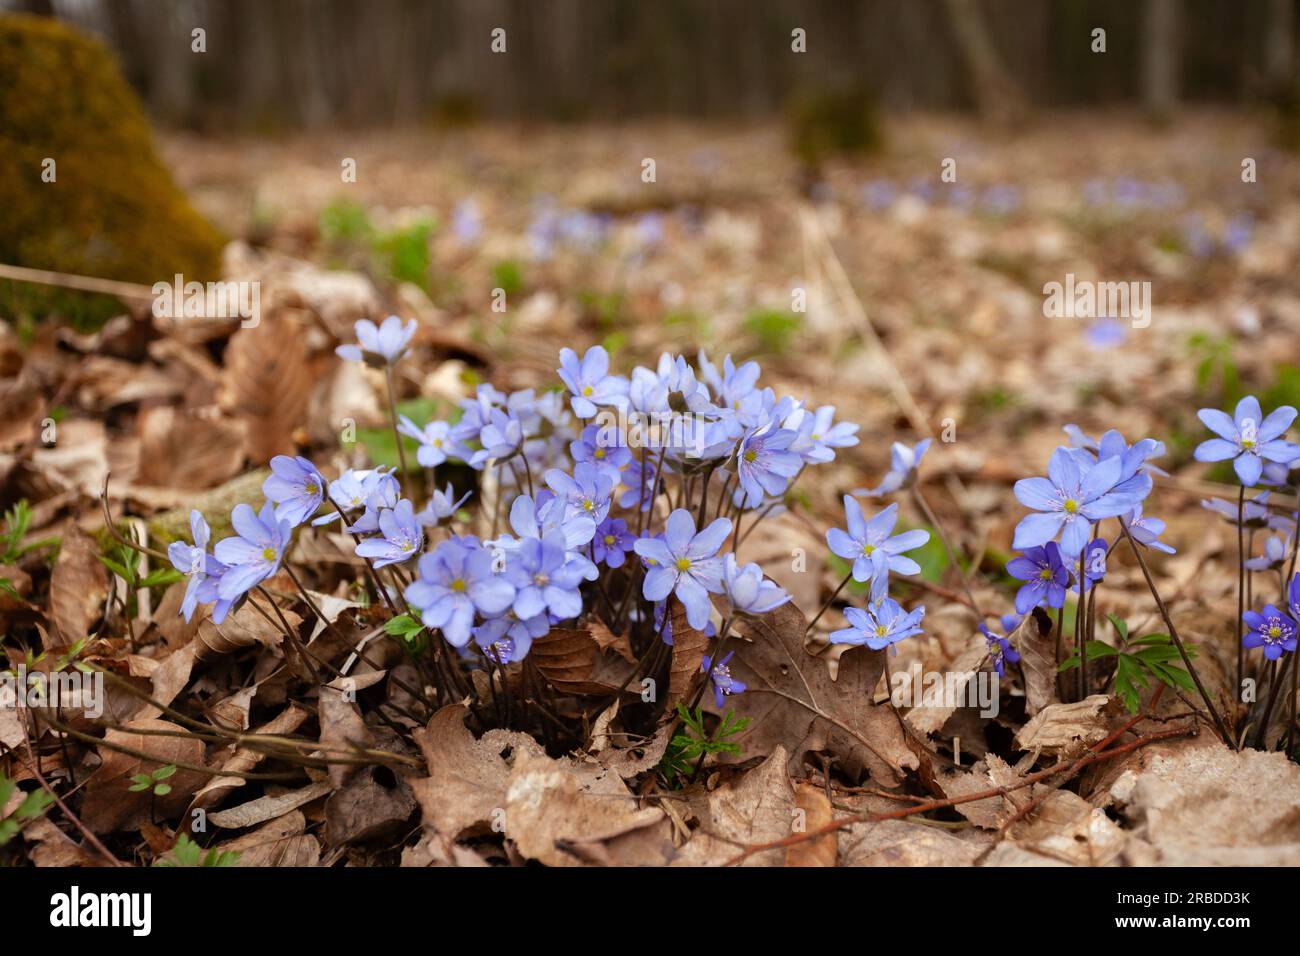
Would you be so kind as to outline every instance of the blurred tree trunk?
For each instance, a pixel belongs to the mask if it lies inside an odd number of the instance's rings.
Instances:
[[[1172,114],[1178,102],[1180,61],[1179,38],[1179,0],[1146,0],[1142,41],[1142,89],[1144,106],[1155,118],[1166,119]]]
[[[1291,84],[1293,77],[1293,49],[1294,43],[1293,0],[1269,0],[1267,30],[1265,45],[1265,74],[1270,87],[1275,91],[1284,89]]]
[[[977,0],[945,0],[948,18],[970,80],[977,107],[982,116],[1000,122],[1014,122],[1023,116],[1027,102],[1005,67],[994,46]]]
[[[40,16],[55,16],[56,12],[52,0],[22,0],[16,5],[19,12]]]

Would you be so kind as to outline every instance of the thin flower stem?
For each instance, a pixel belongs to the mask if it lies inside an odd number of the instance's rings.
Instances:
[[[852,571],[850,571],[840,583],[833,593],[822,606],[816,615],[809,624],[805,632],[805,636],[810,633],[829,607],[852,578]]]
[[[958,556],[950,544],[942,524],[917,484],[912,489],[913,499],[928,521],[935,528],[936,534],[950,561],[957,570],[967,597],[980,622],[984,622],[984,616],[974,596],[969,577]]]
[[[391,422],[401,469],[401,474],[399,478],[399,485],[405,490],[408,480],[407,467],[402,437],[398,428],[398,417],[395,384],[393,378],[392,364],[385,365],[385,372],[389,403]]]
[[[278,605],[271,596],[261,585],[257,585],[256,590],[263,596],[274,612],[280,623],[286,636],[316,683],[321,683],[321,677],[306,648],[302,643],[298,635],[288,623]],[[250,604],[256,607],[256,603],[250,600]]]
[[[732,618],[728,615],[723,621],[715,640],[714,651],[710,660],[710,666],[694,696],[688,710],[693,713],[695,709],[699,704],[711,678],[713,672],[721,658],[729,632]]]
[[[1274,706],[1281,686],[1289,677],[1294,654],[1290,654],[1283,664],[1280,673],[1277,660],[1270,662],[1268,671],[1269,675],[1270,690],[1260,724],[1256,731],[1255,744],[1256,749],[1264,749],[1266,742],[1266,736]]]
[[[1146,562],[1128,528],[1121,525],[1122,530],[1139,565],[1150,591],[1182,660],[1211,716],[1218,732],[1226,744],[1235,750],[1241,750],[1236,740],[1229,731],[1214,705],[1199,676],[1178,634],[1163,600],[1160,595]]]
[[[1236,680],[1233,692],[1234,701],[1239,701],[1241,696],[1244,665],[1244,648],[1242,628],[1243,627],[1245,578],[1244,553],[1244,511],[1245,487],[1243,484],[1239,489],[1237,529],[1238,551],[1238,600],[1237,613],[1232,632],[1236,641]]]

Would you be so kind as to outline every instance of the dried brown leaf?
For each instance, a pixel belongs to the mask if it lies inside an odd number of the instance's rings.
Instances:
[[[108,572],[98,558],[95,542],[73,522],[69,522],[64,532],[60,549],[51,577],[50,590],[50,619],[54,626],[51,636],[59,641],[58,646],[68,646],[88,637],[91,624],[101,616],[104,602],[108,593]]]
[[[221,395],[221,405],[245,427],[245,451],[254,463],[264,463],[277,454],[293,454],[296,448],[292,434],[303,424],[313,383],[302,329],[298,321],[284,313],[271,313],[255,326],[242,328],[232,336],[227,347]]]

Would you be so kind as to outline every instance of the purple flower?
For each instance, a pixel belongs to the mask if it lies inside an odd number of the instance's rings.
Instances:
[[[512,610],[508,610],[500,616],[488,619],[474,629],[474,640],[484,651],[501,664],[507,664],[523,659],[528,653],[534,640],[547,634],[551,626],[545,613],[528,620],[520,620]]]
[[[626,399],[628,383],[622,378],[608,375],[609,355],[602,346],[594,346],[580,359],[572,349],[563,348],[560,353],[561,367],[557,370],[561,379],[572,394],[571,405],[574,414],[582,420],[596,416],[598,406],[622,406]]]
[[[415,516],[422,526],[437,526],[453,517],[466,500],[472,495],[472,491],[468,491],[457,500],[454,496],[454,491],[452,486],[449,482],[445,490],[434,488],[427,506]]]
[[[1105,578],[1108,547],[1106,540],[1098,538],[1089,542],[1075,560],[1071,572],[1075,582],[1074,590],[1087,590]]]
[[[1048,541],[1044,546],[1029,548],[1007,563],[1007,571],[1013,577],[1027,582],[1018,591],[1014,604],[1017,612],[1023,615],[1044,602],[1051,608],[1060,608],[1064,606],[1066,588],[1069,583],[1069,574],[1062,560],[1060,550],[1056,543]]]
[[[340,510],[313,520],[312,525],[323,525],[341,517],[345,513],[364,509],[371,495],[380,494],[395,501],[399,493],[399,486],[396,478],[380,469],[356,471],[347,469],[326,486],[329,500]]]
[[[798,436],[798,432],[769,425],[746,434],[737,451],[736,464],[740,488],[744,491],[748,507],[756,507],[768,496],[782,495],[802,466],[800,454],[789,450],[791,444]]]
[[[419,442],[417,460],[422,467],[433,468],[445,462],[450,455],[460,458],[465,457],[462,451],[451,436],[451,427],[446,421],[433,421],[426,424],[423,429],[416,426],[408,417],[403,415],[400,419],[399,432]]]
[[[419,562],[417,580],[405,589],[407,603],[421,611],[424,624],[432,629],[441,629],[444,637],[455,647],[463,647],[468,643],[476,611],[488,616],[502,614],[513,602],[515,589],[504,577],[494,574],[492,554],[475,538],[468,536],[441,541],[433,551],[422,556]]]
[[[1166,524],[1163,520],[1155,517],[1143,516],[1143,506],[1139,505],[1127,515],[1120,518],[1121,522],[1128,530],[1134,541],[1144,546],[1170,554],[1176,553],[1175,549],[1159,540],[1160,535],[1164,533]]]
[[[511,528],[520,539],[544,537],[555,529],[561,533],[570,552],[592,541],[596,527],[595,519],[586,514],[569,514],[564,500],[551,495],[544,489],[538,496],[540,504],[528,495],[517,496],[512,505],[509,518]],[[518,544],[503,537],[492,543],[513,551]]]
[[[507,565],[504,576],[516,590],[511,610],[523,621],[548,611],[556,621],[577,617],[582,612],[582,600],[579,589],[584,577],[584,566],[568,557],[563,537],[557,532],[551,532],[543,539],[529,538],[522,541],[513,559]]]
[[[375,559],[375,568],[406,561],[418,554],[423,544],[423,533],[414,513],[410,500],[400,499],[394,508],[380,510],[378,520],[381,537],[369,537],[357,543],[355,550],[359,556]]]
[[[1035,477],[1018,480],[1013,489],[1022,504],[1036,512],[1023,518],[1015,530],[1013,546],[1022,549],[1043,545],[1061,533],[1061,552],[1072,559],[1083,549],[1092,523],[1130,511],[1145,496],[1137,491],[1120,491],[1115,488],[1125,468],[1125,460],[1120,457],[1106,458],[1085,470],[1070,449],[1059,447],[1049,461],[1049,478]]]
[[[1012,646],[1008,637],[994,633],[982,622],[977,626],[988,642],[988,651],[995,671],[1000,678],[1005,677],[1005,663],[1019,663],[1020,655]],[[1003,616],[1003,627],[1008,633],[1018,625],[1020,619],[1013,615]],[[1016,622],[1008,627],[1006,622],[1008,618]]]
[[[872,600],[883,597],[887,589],[889,571],[910,576],[920,572],[920,566],[902,553],[923,546],[929,539],[929,533],[918,528],[890,537],[897,520],[897,504],[892,504],[870,519],[865,521],[860,504],[848,494],[843,497],[847,523],[847,531],[836,528],[829,529],[825,537],[831,551],[840,557],[853,562],[852,574],[855,581],[872,580]]]
[[[325,495],[326,481],[311,461],[303,457],[291,457],[277,454],[270,462],[272,473],[263,484],[263,492],[268,499],[276,503],[275,514],[277,520],[287,521],[295,528],[318,509]]]
[[[752,615],[764,614],[790,601],[792,597],[776,584],[766,579],[760,566],[754,562],[741,566],[733,554],[729,553],[723,559],[723,590],[731,604],[733,612]]]
[[[650,601],[661,601],[674,592],[685,608],[688,622],[693,629],[702,630],[708,622],[710,613],[709,593],[719,593],[723,590],[722,575],[722,559],[715,557],[732,528],[732,521],[719,517],[697,534],[694,518],[685,509],[676,509],[667,518],[663,540],[645,537],[635,541],[634,550],[651,564],[643,583],[643,596]]]
[[[512,457],[521,449],[524,439],[523,425],[515,411],[492,408],[488,414],[488,419],[477,436],[482,448],[471,455],[469,464],[480,467],[489,460],[504,461]]]
[[[655,463],[647,459],[643,464],[635,459],[623,470],[621,481],[626,490],[620,495],[618,503],[622,508],[646,511],[652,506],[655,496],[656,478]],[[668,474],[669,470],[665,462],[663,473]]]
[[[897,442],[893,443],[891,450],[891,467],[875,489],[857,489],[852,494],[868,497],[879,497],[909,488],[914,484],[918,476],[921,461],[933,441],[928,438],[921,440],[912,448]]]
[[[212,615],[214,623],[221,624],[233,602],[218,598],[217,585],[226,568],[206,551],[210,536],[210,529],[200,512],[192,509],[190,517],[193,545],[189,546],[179,541],[172,542],[168,549],[168,555],[175,569],[189,578],[180,611],[187,622],[191,620],[198,603],[215,603]]]
[[[345,527],[348,532],[354,534],[372,533],[380,530],[379,515],[385,509],[391,509],[396,507],[400,494],[400,486],[396,478],[389,474],[385,474],[373,481],[373,490],[366,496],[364,513],[351,525]]]
[[[597,529],[592,543],[594,560],[598,563],[604,562],[610,568],[620,568],[625,562],[625,554],[633,549],[637,537],[629,532],[626,520],[619,518],[607,518]]]
[[[1214,462],[1232,459],[1237,476],[1244,486],[1253,488],[1260,480],[1265,460],[1286,465],[1300,457],[1300,447],[1281,438],[1297,415],[1296,409],[1290,406],[1281,406],[1264,418],[1258,400],[1253,396],[1247,396],[1239,401],[1231,418],[1224,412],[1214,409],[1201,409],[1197,415],[1207,427],[1218,436],[1200,443],[1195,452],[1196,461]]]
[[[576,465],[572,477],[559,469],[549,469],[545,475],[545,483],[566,504],[569,515],[585,515],[597,523],[603,521],[610,509],[614,482],[609,475],[590,462],[581,462]]]
[[[215,558],[227,567],[217,587],[218,597],[232,602],[261,582],[277,573],[285,549],[291,537],[292,527],[288,521],[276,519],[274,504],[269,501],[264,504],[260,513],[255,513],[250,505],[243,503],[236,505],[231,514],[231,522],[236,535],[222,539],[214,547]]]
[[[1291,538],[1278,535],[1268,536],[1266,541],[1263,555],[1245,560],[1243,564],[1246,569],[1252,571],[1263,571],[1276,569],[1289,559]]]
[[[835,406],[823,405],[814,411],[801,407],[785,419],[782,427],[794,430],[799,436],[789,449],[800,455],[804,463],[811,464],[827,463],[835,459],[834,449],[858,445],[859,440],[856,434],[859,429],[857,424],[846,422],[834,423]]]
[[[1267,505],[1271,493],[1263,490],[1252,499],[1246,499],[1241,508],[1242,522],[1244,529],[1259,529],[1267,527],[1279,530],[1285,525],[1287,519],[1273,514]],[[1224,499],[1214,498],[1201,500],[1201,507],[1218,514],[1235,527],[1238,519],[1238,504]]]
[[[1300,620],[1300,572],[1297,572],[1293,577],[1288,589],[1288,609],[1293,619]]]
[[[615,484],[618,480],[620,469],[631,460],[630,448],[621,443],[621,437],[617,431],[592,424],[583,429],[581,436],[570,444],[570,453],[575,463],[591,463],[608,475]]]
[[[734,651],[728,653],[714,664],[709,654],[703,657],[701,668],[701,672],[708,674],[708,679],[713,689],[716,706],[720,709],[725,706],[725,697],[744,692],[747,688],[746,684],[733,677],[728,666],[731,659],[734,655]]]
[[[920,625],[925,613],[924,605],[907,612],[894,600],[886,597],[878,601],[872,601],[865,610],[850,606],[845,609],[845,616],[850,626],[833,632],[829,636],[830,643],[864,645],[873,650],[881,650],[923,631]]]
[[[1243,618],[1249,629],[1243,638],[1243,646],[1248,649],[1263,647],[1265,657],[1270,660],[1278,660],[1284,651],[1294,652],[1296,648],[1296,622],[1270,604],[1265,606],[1262,613],[1251,610],[1244,611]]]
[[[338,356],[349,361],[363,361],[367,364],[378,367],[395,364],[403,355],[417,329],[417,322],[413,319],[404,325],[399,317],[390,314],[378,327],[369,319],[362,319],[355,323],[354,330],[359,344],[347,344],[338,346],[335,351]]]

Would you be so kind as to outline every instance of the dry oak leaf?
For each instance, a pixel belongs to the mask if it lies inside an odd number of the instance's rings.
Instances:
[[[529,658],[547,682],[558,691],[565,694],[580,694],[586,692],[599,655],[599,647],[590,631],[580,628],[552,628],[547,634],[533,643]]]
[[[542,747],[528,735],[504,730],[490,730],[477,740],[464,723],[468,710],[462,705],[450,705],[439,710],[432,716],[427,727],[414,731],[412,735],[424,757],[429,773],[427,778],[412,779],[410,783],[421,808],[425,826],[454,840],[469,830],[479,831],[494,822],[494,812],[504,809],[512,764],[523,753],[543,754]]]
[[[802,811],[802,817],[799,821],[803,832],[814,832],[831,823],[833,818],[833,809],[824,789],[806,782],[801,782],[794,787],[797,810]],[[786,867],[833,867],[837,865],[837,834],[832,832],[788,847],[786,851]]]
[[[395,834],[415,813],[417,804],[409,784],[389,768],[381,766],[368,766],[362,768],[328,798],[325,805],[325,839],[331,847],[370,841]]]
[[[1016,733],[1015,746],[1020,750],[1054,754],[1081,752],[1087,746],[1100,742],[1108,735],[1111,719],[1118,714],[1118,702],[1109,696],[1097,694],[1078,702],[1052,704],[1041,710]]]
[[[1021,656],[1020,666],[1025,678],[1026,714],[1031,717],[1057,700],[1058,663],[1056,656],[1056,645],[1053,637],[1054,623],[1043,609],[1036,607],[1008,637]]]
[[[101,616],[103,605],[108,593],[108,572],[100,561],[94,540],[80,529],[75,522],[69,521],[66,526],[51,578],[49,603],[54,632],[50,636],[59,640],[59,646],[69,646],[87,637],[91,624]]]
[[[172,790],[166,796],[154,797],[147,791],[130,792],[131,778],[136,773],[149,773],[169,764],[204,766],[204,743],[197,738],[169,735],[185,733],[184,728],[167,721],[148,719],[129,721],[122,730],[109,729],[98,751],[102,764],[88,779],[81,817],[87,827],[98,834],[120,829],[134,830],[150,820],[152,803],[154,815],[171,819],[184,810],[193,795],[207,779],[206,774],[181,767],[166,781]],[[149,755],[147,759],[112,748],[113,744]]]
[[[218,850],[240,853],[235,865],[239,867],[316,867],[320,860],[320,844],[316,837],[305,833],[306,820],[301,810],[294,810],[264,824],[257,829],[219,845]]]
[[[225,829],[242,829],[276,819],[330,792],[332,788],[330,781],[320,780],[298,789],[259,797],[226,810],[210,813],[207,819],[216,826]]]
[[[696,678],[703,679],[701,673],[704,654],[710,641],[706,635],[690,626],[684,606],[675,596],[670,596],[670,626],[673,640],[667,701],[667,709],[671,712],[679,702],[684,700]]]
[[[673,860],[673,866],[722,865],[737,855],[739,844],[753,845],[773,842],[792,836],[797,818],[795,794],[787,768],[788,754],[778,743],[764,762],[735,780],[728,781],[706,795],[696,815],[701,818],[701,825],[692,838]],[[786,864],[786,849],[779,847],[751,855],[742,862],[746,866],[781,866]]]
[[[978,841],[959,838],[934,827],[898,820],[884,820],[872,823],[857,823],[839,832],[839,847],[843,866],[853,867],[944,866],[972,866],[983,848]]]
[[[858,646],[838,655],[837,678],[832,680],[825,662],[805,649],[806,620],[800,610],[788,603],[760,617],[742,620],[738,626],[747,640],[733,639],[727,646],[736,652],[729,665],[732,674],[747,685],[747,691],[725,701],[740,716],[753,718],[748,728],[730,739],[742,747],[742,755],[719,755],[722,762],[765,756],[779,746],[789,754],[791,775],[801,775],[804,755],[810,751],[831,753],[850,777],[859,778],[864,771],[884,787],[896,786],[907,772],[920,766],[898,715],[889,705],[874,705],[871,700],[884,669],[884,653]]]
[[[136,423],[141,437],[140,466],[137,481],[146,485],[202,490],[217,486],[239,473],[243,464],[243,429],[234,422],[218,418],[192,415],[170,406],[155,406],[142,411]]]
[[[222,407],[244,426],[246,454],[254,463],[265,463],[276,454],[293,454],[297,448],[292,435],[305,419],[309,397],[313,384],[302,326],[285,312],[273,312],[256,325],[242,328],[230,338],[225,355],[225,366],[220,397]]]
[[[527,749],[516,755],[510,776],[504,808],[504,832],[522,856],[552,866],[601,865],[666,862],[671,853],[670,825],[663,811],[657,807],[641,808],[618,774],[596,767],[570,764]]]
[[[321,750],[329,757],[345,758],[351,756],[356,748],[372,747],[375,742],[373,734],[366,725],[355,702],[355,692],[358,684],[356,679],[338,678],[329,684],[321,686],[318,710]],[[330,763],[329,778],[335,788],[341,787],[357,770],[357,765],[349,763]]]

